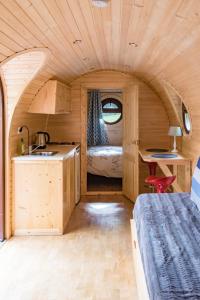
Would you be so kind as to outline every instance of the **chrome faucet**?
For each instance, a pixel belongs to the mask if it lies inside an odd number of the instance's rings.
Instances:
[[[18,134],[22,133],[24,127],[27,131],[28,135],[28,152],[29,156],[31,154],[41,146],[39,145],[37,145],[33,150],[32,147],[30,144],[30,134],[28,126],[24,125],[20,126],[22,127],[18,127],[18,131],[17,129]]]
[[[30,144],[29,143],[30,139],[30,135],[28,126],[24,125],[20,126],[22,127],[18,127],[18,132],[17,130],[18,134],[22,133],[23,128],[26,128],[28,135],[28,155],[30,153],[29,148]]]

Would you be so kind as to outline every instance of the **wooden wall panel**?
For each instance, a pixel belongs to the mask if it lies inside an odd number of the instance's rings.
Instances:
[[[189,135],[184,134],[182,144],[182,151],[187,155],[193,159],[193,169],[200,154],[200,140],[199,136],[200,130],[200,109],[199,102],[200,84],[199,86],[200,78],[200,73],[198,69],[197,63],[200,59],[200,53],[198,49],[200,41],[200,37],[199,40],[193,48],[188,49],[182,53],[164,68],[162,72],[165,74],[165,78],[175,86],[178,92],[186,106],[190,114],[192,125],[192,129]],[[151,83],[154,85],[154,79]],[[157,82],[160,79],[157,77]],[[188,65],[188,58],[190,63]]]
[[[124,73],[111,71],[95,72],[85,75],[71,83],[72,89],[72,113],[68,115],[58,116],[50,116],[47,129],[50,133],[52,141],[58,139],[63,140],[80,142],[81,132],[80,104],[81,102],[81,86],[86,85],[95,85],[95,83],[102,83],[107,89],[106,82],[123,82],[126,87],[133,79],[139,83],[139,129],[140,147],[164,147],[168,148],[170,140],[167,134],[169,126],[169,119],[162,101],[159,97],[148,85],[141,81],[140,81],[133,77]],[[144,180],[147,174],[147,165],[140,163],[140,192],[144,191]]]
[[[91,73],[80,78],[71,83],[72,89],[71,97],[72,101],[72,113],[67,115],[59,116],[53,115],[49,117],[48,130],[50,132],[52,140],[57,139],[80,142],[80,103],[81,99],[80,90],[81,85],[87,84],[88,85],[98,83],[106,84],[108,81],[119,82],[123,80],[127,85],[134,77],[124,74],[126,73],[107,71],[103,71],[101,72],[97,72]],[[169,124],[169,120],[162,102],[159,97],[155,94],[151,88],[141,81],[140,82],[140,87],[139,105],[140,113],[140,142],[142,147],[148,145],[152,147],[158,146],[163,147],[169,147],[169,139],[167,135]]]
[[[80,91],[80,87],[76,87],[71,90],[71,113],[64,115],[49,115],[49,118],[47,130],[49,131],[51,140],[54,141],[59,141],[80,142]]]
[[[170,140],[167,134],[169,127],[169,120],[168,115],[162,101],[149,86],[141,82],[140,84],[139,99],[139,133],[140,147],[146,148],[153,147],[169,148],[170,144]],[[144,181],[147,176],[149,176],[148,166],[139,159],[139,193],[149,192],[150,190],[147,185],[145,185]],[[158,167],[157,169],[157,175],[162,175]]]
[[[161,100],[149,86],[141,82],[140,84],[139,103],[139,127],[140,133],[139,137],[140,141],[140,147],[169,147],[169,136],[168,138],[169,120],[165,108]]]
[[[106,130],[108,135],[109,143],[112,145],[122,145],[123,133],[123,119],[118,122],[118,123],[110,125],[109,124],[105,124]]]

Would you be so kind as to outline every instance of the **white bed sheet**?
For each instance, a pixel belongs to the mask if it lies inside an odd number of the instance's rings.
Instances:
[[[122,157],[123,151],[121,146],[96,146],[92,147],[89,147],[87,151],[88,165],[88,170],[87,168],[88,173],[95,175],[98,175],[107,177],[122,178]]]

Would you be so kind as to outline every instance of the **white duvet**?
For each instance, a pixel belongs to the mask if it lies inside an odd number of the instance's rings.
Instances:
[[[89,147],[87,151],[88,169],[87,168],[88,173],[95,175],[105,176],[106,177],[110,177],[121,178],[122,176],[122,147],[120,146],[95,146],[93,147]]]

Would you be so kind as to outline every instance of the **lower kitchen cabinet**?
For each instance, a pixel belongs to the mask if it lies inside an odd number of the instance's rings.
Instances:
[[[64,191],[63,198],[63,228],[65,228],[68,222],[73,210],[75,206],[75,168],[74,155],[73,157],[69,157],[68,159],[63,161],[63,193]]]
[[[67,155],[66,159],[61,160],[37,159],[31,160],[30,158],[19,160],[13,160],[13,235],[52,235],[63,234],[70,217],[75,206],[75,174],[74,151],[72,151]]]

